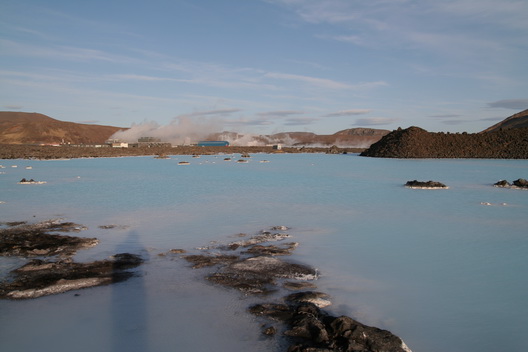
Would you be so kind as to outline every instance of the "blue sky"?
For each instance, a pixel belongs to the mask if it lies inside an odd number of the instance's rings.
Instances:
[[[400,127],[419,126],[430,131],[477,132],[528,107],[528,1],[522,0],[155,0],[146,1],[120,0],[62,1],[0,0],[0,110],[39,112],[60,120],[128,127],[134,124],[153,123],[161,126],[184,122],[200,126],[213,125],[220,130],[265,134],[282,131],[305,131],[327,134],[354,127],[393,129]]]

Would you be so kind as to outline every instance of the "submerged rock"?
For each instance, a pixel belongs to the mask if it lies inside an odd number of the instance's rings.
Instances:
[[[188,255],[183,257],[186,260],[193,263],[193,268],[200,268],[214,266],[220,264],[226,264],[234,261],[239,259],[239,257],[234,255],[219,255],[215,256],[205,255]]]
[[[28,299],[75,290],[123,281],[134,275],[129,269],[139,266],[143,261],[139,256],[127,253],[113,255],[110,259],[88,263],[76,263],[69,260],[63,261],[48,261],[35,259],[12,272],[13,278],[9,281],[0,283],[0,298],[17,299]]]
[[[298,290],[308,289],[317,287],[314,283],[306,281],[288,281],[283,283],[283,287],[289,290],[295,291]]]
[[[294,293],[285,297],[286,302],[296,303],[307,302],[313,304],[319,308],[323,308],[332,305],[330,301],[326,299],[329,295],[321,292],[306,291],[304,292]]]
[[[58,220],[53,220],[30,225],[24,223],[0,230],[0,255],[7,256],[38,257],[36,256],[53,256],[57,255],[64,256],[70,256],[76,253],[78,250],[95,246],[99,241],[95,238],[86,238],[47,233],[50,231],[72,232],[78,232],[87,228],[71,222],[62,222]]]
[[[268,242],[281,241],[287,238],[292,237],[288,234],[284,233],[272,233],[264,230],[261,234],[254,236],[249,239],[230,243],[227,247],[233,250],[237,249],[239,247],[247,247],[262,243]]]
[[[281,256],[286,255],[290,255],[293,251],[299,244],[295,242],[290,242],[279,246],[271,245],[266,246],[264,245],[255,245],[250,248],[247,251],[241,252],[247,254],[260,255]]]

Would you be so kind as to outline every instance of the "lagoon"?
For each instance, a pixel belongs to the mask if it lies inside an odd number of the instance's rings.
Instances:
[[[291,259],[316,267],[322,276],[317,280],[318,290],[331,294],[332,306],[325,308],[334,315],[346,314],[366,324],[386,329],[401,337],[413,351],[525,351],[528,341],[524,328],[528,325],[528,306],[524,295],[528,290],[528,191],[492,187],[496,181],[528,178],[528,160],[446,159],[378,159],[347,155],[305,154],[253,154],[247,163],[237,163],[240,154],[197,157],[175,155],[168,159],[141,157],[60,160],[1,160],[0,191],[0,221],[37,221],[60,218],[89,227],[77,235],[100,238],[100,245],[76,254],[77,261],[99,260],[123,251],[141,254],[148,262],[138,269],[139,276],[118,284],[78,291],[79,296],[69,293],[26,301],[0,301],[0,349],[7,351],[30,351],[42,348],[58,351],[174,351],[242,350],[261,351],[281,351],[284,346],[275,340],[261,337],[259,321],[245,310],[256,299],[203,281],[200,271],[194,270],[183,259],[157,255],[173,248],[192,250],[216,242],[229,242],[239,233],[251,234],[278,224],[290,227],[289,234],[300,244]],[[406,180],[437,180],[449,186],[447,190],[424,190],[403,188]],[[4,273],[22,262],[15,258],[0,258],[0,272]],[[47,182],[43,184],[17,185],[22,178]],[[118,225],[113,229],[101,229],[100,225]],[[186,160],[190,165],[177,165]]]

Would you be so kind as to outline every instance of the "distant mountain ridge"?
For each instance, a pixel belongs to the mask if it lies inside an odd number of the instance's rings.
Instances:
[[[2,111],[0,115],[0,144],[57,144],[61,143],[78,144],[102,144],[114,135],[117,131],[127,130],[127,128],[60,121],[39,113],[16,112]],[[224,132],[205,135],[204,140],[227,140],[236,145],[252,145],[283,144],[289,146],[330,146],[366,148],[391,131],[378,129],[360,128],[354,128],[337,132],[331,135],[319,135],[309,132],[285,132],[268,135],[245,135],[235,132]]]
[[[481,132],[490,132],[514,128],[521,128],[528,127],[528,109],[525,110],[511,116],[500,122],[486,129]]]
[[[60,143],[83,144],[102,144],[114,133],[124,129],[119,127],[76,123],[60,121],[39,113],[16,112],[0,111],[0,144],[56,144]]]

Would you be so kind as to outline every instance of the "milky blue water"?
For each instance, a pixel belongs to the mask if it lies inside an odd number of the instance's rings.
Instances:
[[[284,347],[260,335],[260,321],[245,312],[255,298],[245,297],[235,291],[208,284],[178,256],[158,256],[172,248],[192,249],[215,242],[230,242],[238,232],[252,234],[275,225],[288,225],[293,239],[301,244],[291,258],[319,268],[318,290],[331,294],[333,305],[328,308],[332,314],[347,314],[367,324],[387,329],[401,337],[413,351],[444,352],[525,351],[528,345],[528,191],[494,188],[492,184],[501,179],[528,178],[528,160],[409,160],[364,158],[356,155],[288,154],[276,155],[254,154],[247,163],[223,160],[225,156],[176,156],[163,160],[146,157],[42,161],[0,160],[0,202],[0,221],[63,219],[89,227],[77,235],[100,238],[99,246],[77,253],[76,261],[103,259],[115,253],[127,251],[140,254],[148,261],[138,271],[141,275],[123,283],[79,291],[80,297],[69,293],[25,301],[0,301],[0,351],[47,351],[278,351]],[[451,187],[447,190],[415,190],[402,187],[407,180],[437,180]],[[20,259],[0,259],[0,268],[4,273],[20,263]],[[48,182],[40,185],[17,185],[22,177]],[[118,225],[116,229],[102,230],[99,225]],[[189,161],[191,165],[179,166],[179,161]]]

